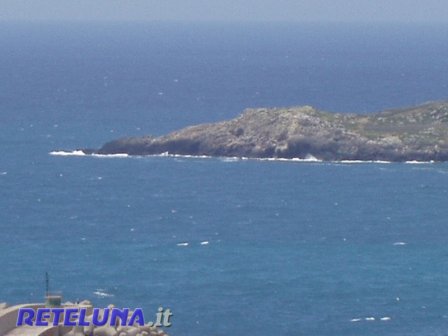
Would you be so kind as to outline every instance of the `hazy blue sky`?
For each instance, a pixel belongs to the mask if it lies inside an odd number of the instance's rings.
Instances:
[[[0,0],[0,20],[149,20],[216,21],[246,21],[360,21],[441,22],[448,21],[448,0],[291,0]]]

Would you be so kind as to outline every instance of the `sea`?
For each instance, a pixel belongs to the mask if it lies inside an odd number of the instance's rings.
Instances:
[[[100,157],[49,154],[53,152],[99,147],[109,140],[127,136],[160,135],[190,125],[232,119],[246,108],[310,105],[323,110],[344,113],[366,113],[448,99],[448,25],[410,24],[319,23],[33,22],[1,22],[0,35],[0,300],[13,304],[44,301],[46,271],[50,277],[50,292],[59,291],[67,302],[88,299],[98,307],[114,306],[144,309],[146,321],[154,320],[158,307],[172,310],[171,327],[165,329],[171,336],[279,335],[330,336],[406,336],[448,335],[448,163],[363,163],[242,160],[235,158],[178,157]]]

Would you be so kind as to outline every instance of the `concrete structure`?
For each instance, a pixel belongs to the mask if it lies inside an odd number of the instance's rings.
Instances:
[[[35,310],[39,308],[44,308],[48,306],[43,303],[37,303],[35,304],[25,304],[8,307],[3,306],[3,309],[0,309],[0,336],[60,336],[65,334],[70,331],[70,329],[62,326],[37,327],[26,326],[16,327],[18,314],[20,308],[31,308]],[[76,308],[85,307],[91,310],[93,306],[89,305],[62,305],[63,308]]]
[[[84,335],[103,336],[169,336],[160,329],[148,325],[142,326],[120,327],[117,328],[108,326],[95,328],[96,327],[65,327],[61,325],[57,326],[40,327],[34,326],[23,326],[17,327],[17,319],[20,308],[29,308],[36,310],[40,308],[53,307],[57,306],[60,301],[61,297],[52,296],[50,301],[47,296],[47,303],[25,304],[8,307],[4,304],[0,304],[0,336],[80,336]],[[64,308],[87,308],[87,317],[92,314],[93,308],[89,301],[84,301],[78,304],[67,303],[59,305]],[[112,309],[114,305],[110,305],[108,309]]]

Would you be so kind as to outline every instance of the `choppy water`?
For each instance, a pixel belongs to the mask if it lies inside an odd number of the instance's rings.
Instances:
[[[448,261],[447,234],[448,164],[344,164],[168,157],[126,158],[61,157],[47,154],[54,150],[98,146],[109,139],[125,135],[160,134],[186,125],[234,117],[245,107],[311,104],[327,110],[366,112],[446,98],[448,49],[444,40],[448,27],[410,26],[304,26],[136,25],[112,24],[62,25],[50,24],[32,25],[2,24],[0,31],[0,207],[0,299],[14,303],[42,300],[45,270],[50,272],[53,289],[61,289],[68,300],[88,298],[100,306],[114,303],[118,306],[143,307],[149,320],[160,304],[174,311],[172,335],[275,335],[445,335],[448,325]]]

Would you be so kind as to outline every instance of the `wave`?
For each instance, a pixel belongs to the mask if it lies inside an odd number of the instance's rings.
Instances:
[[[87,154],[81,150],[75,150],[73,151],[53,151],[49,153],[50,155],[55,156],[89,156],[101,158],[125,158],[129,156],[129,155],[125,153],[109,154],[97,154],[93,153],[91,154]]]
[[[159,157],[164,157],[183,158],[197,158],[201,159],[206,158],[213,158],[213,156],[201,155],[194,155],[176,154],[172,154],[168,152],[163,152],[165,153],[157,154],[148,155],[146,156]]]
[[[409,164],[432,164],[436,162],[432,160],[430,161],[421,161],[413,160],[411,161],[407,161],[404,163]]]
[[[171,154],[166,152],[160,154],[148,155],[146,156],[153,157],[161,157],[182,158],[205,159],[218,159],[222,162],[230,163],[235,162],[251,160],[258,161],[290,162],[308,163],[339,164],[393,164],[393,161],[379,160],[337,160],[327,161],[319,159],[312,155],[308,155],[304,158],[262,158],[240,157],[217,157],[205,155],[193,155]],[[407,161],[405,162],[399,162],[397,163],[410,164],[432,164],[436,161]]]
[[[382,164],[389,164],[393,163],[392,161],[378,160],[341,160],[337,161],[330,161],[334,163],[349,164],[363,164],[367,163]]]
[[[220,159],[220,161],[225,162],[236,162],[240,160],[240,158],[236,157],[223,157],[218,159]]]
[[[392,164],[392,161],[380,160],[338,160],[326,161],[319,159],[314,156],[309,154],[304,157],[306,158],[260,158],[238,157],[217,157],[206,155],[195,155],[173,154],[166,152],[160,154],[142,155],[130,155],[125,153],[109,154],[104,154],[86,153],[81,150],[67,151],[57,150],[59,151],[52,151],[48,154],[55,156],[88,156],[102,158],[117,158],[138,157],[142,158],[147,157],[164,157],[175,158],[198,159],[218,159],[222,162],[227,162],[229,163],[249,160],[262,161],[290,162],[311,163],[321,163],[328,164],[326,163],[339,164]],[[400,162],[406,164],[418,165],[429,164],[434,164],[436,161],[418,161],[415,160],[411,161]]]
[[[311,163],[318,162],[325,162],[322,160],[318,159],[312,155],[309,154],[304,157],[306,158],[262,158],[256,159],[254,160],[267,161],[276,161],[295,162],[313,162]]]
[[[261,161],[293,162],[310,163],[317,163],[348,164],[392,164],[396,162],[384,160],[331,160],[327,161],[319,159],[312,155],[308,154],[303,158],[263,158],[241,157],[218,157],[206,155],[192,155],[176,154],[172,154],[168,152],[165,152],[160,154],[146,155],[152,157],[162,157],[183,158],[206,159],[218,159],[223,162],[234,162],[250,160]],[[436,162],[432,160],[430,161],[418,161],[414,160],[414,161],[397,162],[397,163],[410,164],[432,164]]]
[[[113,297],[115,296],[113,294],[108,293],[103,290],[97,289],[99,290],[94,291],[93,294],[100,298]]]
[[[240,157],[226,157],[224,156],[218,157],[206,155],[193,155],[175,154],[171,154],[167,152],[159,154],[147,155],[149,157],[161,157],[182,158],[205,159],[218,159],[223,162],[235,162],[251,160],[260,161],[273,161],[296,162],[325,162],[322,160],[318,159],[312,155],[308,155],[304,158],[262,158]],[[144,157],[146,156],[141,156]]]
[[[119,153],[115,154],[90,154],[90,156],[101,158],[125,158],[129,157],[129,155],[125,153]]]
[[[378,319],[377,319],[374,317],[356,318],[351,319],[350,322],[361,322],[362,320],[369,321],[377,321],[375,320],[384,321],[390,321],[391,319],[391,317],[385,316],[386,317],[382,317]]]
[[[81,150],[77,150],[73,151],[53,151],[49,153],[50,155],[55,156],[86,156],[86,154]]]

